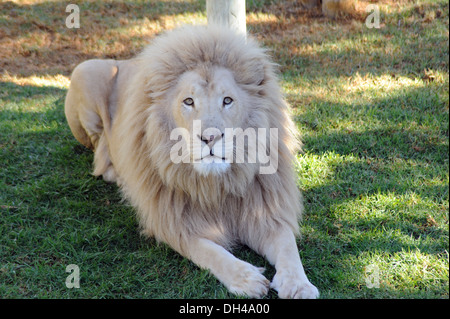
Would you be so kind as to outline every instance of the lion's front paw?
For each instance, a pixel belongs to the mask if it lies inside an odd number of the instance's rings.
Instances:
[[[278,293],[279,298],[288,299],[315,299],[319,297],[319,293],[318,289],[307,280],[301,280],[297,274],[293,274],[286,272],[281,273],[277,272],[270,286],[271,288],[275,289]]]
[[[264,296],[268,293],[270,281],[261,274],[264,272],[264,268],[259,268],[245,262],[243,262],[238,265],[233,277],[228,284],[229,289],[232,293],[240,295],[245,295],[252,298],[260,298]]]

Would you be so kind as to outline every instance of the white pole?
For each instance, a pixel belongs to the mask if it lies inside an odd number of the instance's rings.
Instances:
[[[246,35],[246,17],[245,0],[206,0],[207,18],[208,24],[212,24],[229,27],[239,33]]]

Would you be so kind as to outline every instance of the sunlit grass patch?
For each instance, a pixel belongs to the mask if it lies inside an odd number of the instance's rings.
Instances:
[[[0,75],[0,82],[8,82],[13,83],[20,86],[50,87],[63,88],[68,88],[70,83],[69,77],[61,75],[62,74],[44,76],[40,76],[32,75],[34,76],[24,77],[15,75],[11,75],[7,73],[3,73],[5,74]]]

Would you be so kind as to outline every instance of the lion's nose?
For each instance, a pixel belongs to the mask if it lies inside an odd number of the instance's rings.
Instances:
[[[201,140],[203,142],[209,146],[215,145],[214,144],[214,143],[222,138],[224,134],[220,132],[212,132],[214,133],[208,132],[204,132],[201,137],[199,135],[199,137]]]
[[[210,135],[206,137],[204,136],[201,138],[208,143],[212,142],[213,140],[214,142],[215,137],[214,135]]]

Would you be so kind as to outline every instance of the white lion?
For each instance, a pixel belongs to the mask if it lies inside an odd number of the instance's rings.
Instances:
[[[301,196],[296,185],[295,174],[292,168],[293,155],[298,145],[293,124],[288,115],[288,110],[279,88],[272,63],[256,42],[235,34],[227,29],[198,26],[178,29],[160,36],[137,57],[128,61],[90,60],[78,65],[73,73],[65,105],[66,118],[76,139],[94,151],[94,174],[119,184],[123,193],[137,210],[142,232],[166,243],[201,267],[208,269],[233,293],[256,297],[267,295],[270,283],[263,275],[263,270],[235,257],[229,250],[235,244],[245,244],[267,258],[276,268],[276,273],[270,286],[277,290],[280,298],[316,298],[319,294],[317,288],[308,281],[299,256],[295,235],[299,233],[298,220],[302,211]],[[259,174],[263,165],[259,157],[248,160],[254,148],[248,139],[238,150],[236,143],[239,133],[233,138],[227,137],[230,127],[235,132],[276,130],[276,138],[254,134],[258,151],[276,163],[276,169],[273,173]],[[173,150],[182,140],[188,142],[181,161],[173,161]],[[243,149],[245,161],[237,161],[235,157]],[[182,128],[181,137],[173,138],[173,131]],[[201,130],[195,134],[194,123],[201,123]],[[275,150],[268,148],[274,141],[277,146]],[[261,145],[267,145],[267,149],[261,150]]]

